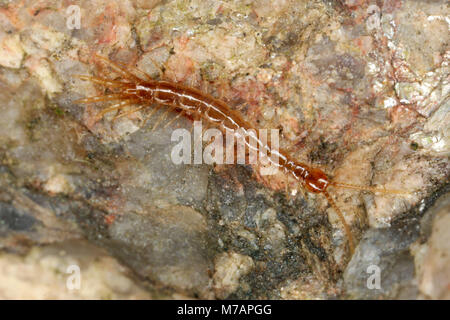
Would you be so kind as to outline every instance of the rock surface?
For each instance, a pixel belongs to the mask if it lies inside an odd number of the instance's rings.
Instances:
[[[422,298],[441,299],[449,297],[448,184],[450,174],[449,31],[447,1],[301,1],[295,0],[219,1],[215,0],[131,1],[73,1],[71,8],[65,1],[0,1],[0,192],[0,298],[220,298],[251,299]],[[298,160],[322,169],[337,181],[412,191],[409,196],[376,194],[335,188],[329,190],[344,215],[359,246],[351,258],[342,224],[324,197],[293,189],[288,197],[283,190],[283,177],[261,178],[255,167],[236,165],[175,165],[170,154],[176,144],[170,137],[175,128],[191,129],[191,119],[180,119],[152,130],[164,108],[146,122],[150,107],[113,122],[114,112],[97,123],[96,116],[108,103],[76,104],[75,99],[110,93],[107,89],[75,77],[80,74],[112,78],[121,76],[94,58],[95,52],[151,75],[194,86],[224,100],[257,127],[281,130],[280,144]],[[65,269],[72,263],[79,266],[83,281],[79,291],[67,290]],[[375,288],[378,281],[371,276],[380,271],[380,289]],[[27,270],[26,278],[14,269]]]

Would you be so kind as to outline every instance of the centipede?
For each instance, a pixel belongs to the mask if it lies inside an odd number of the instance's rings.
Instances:
[[[298,186],[311,193],[323,195],[338,216],[343,228],[348,245],[348,250],[351,257],[355,251],[355,241],[350,228],[343,213],[337,205],[330,192],[334,188],[341,188],[385,194],[406,196],[411,194],[410,191],[387,189],[382,187],[357,185],[333,180],[322,170],[313,166],[296,160],[286,150],[273,148],[270,142],[250,133],[256,131],[255,126],[245,120],[243,115],[224,101],[196,88],[179,83],[161,79],[155,80],[148,74],[137,68],[128,66],[119,62],[114,62],[102,55],[95,54],[95,58],[101,61],[119,74],[119,79],[111,79],[86,75],[77,75],[82,81],[89,81],[113,89],[112,93],[89,97],[74,101],[74,103],[81,104],[115,102],[115,104],[106,107],[97,114],[96,121],[102,120],[107,113],[118,112],[113,120],[130,115],[146,108],[152,108],[148,117],[152,117],[160,108],[167,108],[162,114],[154,126],[155,128],[169,112],[178,113],[171,121],[181,117],[204,120],[208,126],[216,128],[223,132],[233,134],[247,145],[256,146],[265,150],[269,160],[289,179],[293,179]],[[271,161],[275,154],[277,161]],[[129,108],[135,106],[130,111]]]

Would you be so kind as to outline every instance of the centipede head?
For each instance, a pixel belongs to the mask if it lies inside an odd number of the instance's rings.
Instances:
[[[304,183],[307,190],[313,193],[321,193],[325,192],[330,183],[328,176],[322,171],[323,170],[310,168],[310,169],[306,171],[303,175],[305,183]]]

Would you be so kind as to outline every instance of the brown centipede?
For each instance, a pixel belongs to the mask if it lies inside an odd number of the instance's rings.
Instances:
[[[112,80],[103,78],[80,75],[79,78],[119,90],[110,94],[86,98],[75,101],[75,103],[90,103],[110,101],[119,101],[119,102],[102,110],[98,115],[98,120],[108,113],[114,111],[118,112],[114,119],[126,116],[148,107],[154,106],[150,116],[163,106],[169,107],[156,123],[155,128],[169,111],[174,111],[178,113],[176,118],[184,116],[195,119],[204,119],[209,126],[217,128],[225,133],[228,131],[234,133],[239,132],[239,139],[243,139],[248,146],[252,138],[260,148],[264,148],[269,156],[276,155],[278,162],[271,162],[288,177],[293,178],[309,192],[324,195],[331,206],[337,214],[343,226],[348,242],[350,253],[353,254],[355,247],[352,234],[343,214],[328,191],[329,186],[388,194],[411,194],[407,192],[398,190],[389,190],[372,186],[363,186],[333,181],[321,170],[297,161],[291,157],[287,151],[273,149],[270,143],[262,140],[257,136],[249,134],[250,130],[255,130],[253,126],[243,118],[239,111],[233,109],[223,101],[192,87],[168,81],[155,80],[143,71],[133,68],[134,72],[138,72],[144,77],[140,77],[126,69],[127,67],[119,63],[115,63],[102,56],[96,55],[97,58],[101,60],[122,76],[122,80]],[[139,106],[126,112],[120,113],[123,109],[133,105]]]

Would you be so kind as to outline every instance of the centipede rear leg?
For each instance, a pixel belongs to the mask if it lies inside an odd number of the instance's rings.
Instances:
[[[92,76],[80,75],[76,76],[82,80],[89,81],[100,85],[108,89],[113,89],[112,93],[94,96],[74,101],[76,103],[80,103],[84,104],[114,101],[120,101],[108,107],[99,112],[96,116],[95,122],[100,121],[106,114],[114,111],[118,112],[113,119],[113,122],[122,117],[130,115],[142,109],[140,106],[124,113],[120,113],[124,109],[140,101],[133,99],[132,95],[124,93],[124,89],[131,87],[137,82],[143,82],[144,80],[134,75],[130,72],[126,70],[124,66],[119,63],[115,63],[104,57],[97,54],[96,53],[95,58],[101,60],[106,65],[110,67],[122,76],[122,79],[118,80],[113,80],[105,78]]]

